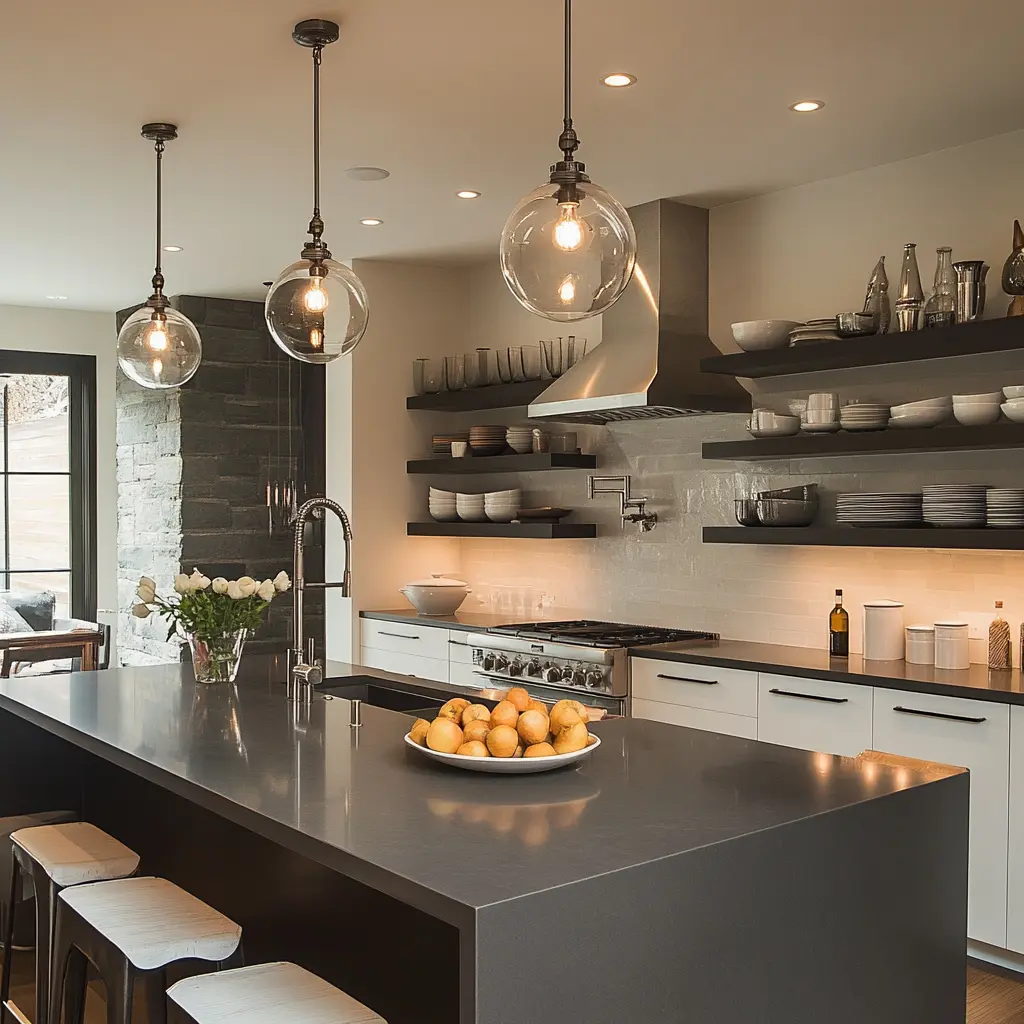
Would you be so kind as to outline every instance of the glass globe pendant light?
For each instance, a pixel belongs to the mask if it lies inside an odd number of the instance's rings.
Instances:
[[[284,269],[270,288],[265,301],[266,322],[274,340],[286,354],[299,361],[317,364],[327,363],[352,351],[364,335],[368,320],[368,300],[365,288],[356,273],[335,260],[322,238],[324,223],[320,215],[320,173],[319,74],[323,47],[339,39],[339,26],[333,22],[314,19],[301,22],[295,26],[291,37],[299,44],[312,49],[314,73],[314,208],[308,229],[311,239],[302,250],[300,260]]]
[[[164,294],[164,279],[161,266],[162,214],[162,158],[166,143],[177,137],[177,126],[165,123],[149,123],[142,127],[142,136],[154,142],[156,157],[156,266],[152,281],[153,293],[144,305],[127,319],[118,334],[117,355],[120,368],[128,378],[145,388],[160,390],[178,387],[187,382],[195,373],[201,361],[202,347],[198,329],[187,317],[170,306]]]
[[[504,279],[517,300],[530,311],[554,321],[569,322],[586,319],[607,310],[618,298],[631,280],[636,260],[636,235],[626,209],[604,189],[590,181],[583,164],[574,158],[579,142],[571,117],[571,0],[565,0],[564,119],[559,144],[563,158],[551,167],[549,181],[527,194],[510,214],[501,236],[500,259]]]

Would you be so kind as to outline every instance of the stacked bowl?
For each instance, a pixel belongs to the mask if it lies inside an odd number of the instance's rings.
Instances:
[[[949,396],[912,402],[892,407],[889,426],[899,428],[926,428],[935,426],[945,421],[953,411],[953,401]]]
[[[994,393],[970,395],[954,395],[952,399],[954,416],[959,423],[969,426],[989,425],[998,421],[1000,417],[1000,405],[1004,396],[1000,391]]]
[[[532,452],[533,446],[533,430],[529,427],[512,426],[507,429],[505,439],[507,443],[516,453],[523,454]]]
[[[456,494],[456,505],[459,520],[469,522],[483,522],[488,520],[485,511],[485,496],[481,494],[472,494],[460,492]]]
[[[520,488],[486,493],[483,497],[485,515],[487,520],[498,523],[510,523],[517,517],[521,505],[522,495]]]
[[[506,425],[485,425],[483,426],[472,426],[469,431],[468,439],[470,447],[475,455],[498,455],[505,451],[506,439]]]
[[[1006,528],[1024,528],[1024,489],[1012,488],[991,488],[986,491],[986,522],[989,527]]]
[[[430,487],[428,498],[430,516],[436,521],[443,522],[450,522],[459,520],[456,493]]]
[[[988,488],[984,485],[958,484],[944,484],[942,485],[928,485],[923,488],[923,512],[925,522],[936,527],[971,528],[986,527],[987,515],[986,492]]]
[[[864,402],[847,404],[840,410],[840,424],[843,430],[852,432],[859,431],[872,431],[885,429],[888,425],[890,416],[890,407],[879,403]]]
[[[820,318],[808,320],[805,325],[793,329],[789,335],[791,345],[800,345],[808,343],[816,343],[839,340],[841,336],[838,334],[836,317]]]
[[[1024,421],[1024,386],[1010,386],[1002,389],[1007,402],[1001,405],[1001,410],[1011,421],[1019,423]]]
[[[731,324],[733,337],[742,351],[751,352],[787,347],[790,342],[790,331],[806,326],[801,322],[786,320],[756,320]]]

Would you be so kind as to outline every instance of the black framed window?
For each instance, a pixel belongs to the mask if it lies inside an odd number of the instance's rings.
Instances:
[[[56,597],[56,616],[96,619],[96,588],[95,357],[0,350],[0,586],[17,591],[52,591]]]

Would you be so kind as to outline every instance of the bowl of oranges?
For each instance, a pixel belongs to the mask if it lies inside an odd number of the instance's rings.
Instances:
[[[574,764],[590,756],[600,746],[600,738],[589,732],[587,707],[576,700],[562,700],[551,707],[532,698],[524,688],[514,686],[494,709],[462,698],[454,698],[442,706],[434,720],[417,719],[405,739],[406,744],[433,760],[467,770],[490,773],[521,774],[542,772]]]

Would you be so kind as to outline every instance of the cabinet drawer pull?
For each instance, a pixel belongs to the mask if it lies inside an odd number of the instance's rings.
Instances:
[[[417,635],[409,635],[383,631],[379,631],[379,635],[411,640],[417,640],[422,639]]]
[[[656,678],[674,681],[680,681],[704,685],[717,685],[719,680],[707,680],[659,673]]]
[[[834,704],[844,704],[849,702],[849,699],[802,693],[775,688],[768,690],[772,694],[827,703]]]
[[[893,710],[901,713],[945,720],[956,721],[974,724],[979,724],[987,721],[987,717],[972,717],[903,707],[894,705]]]

